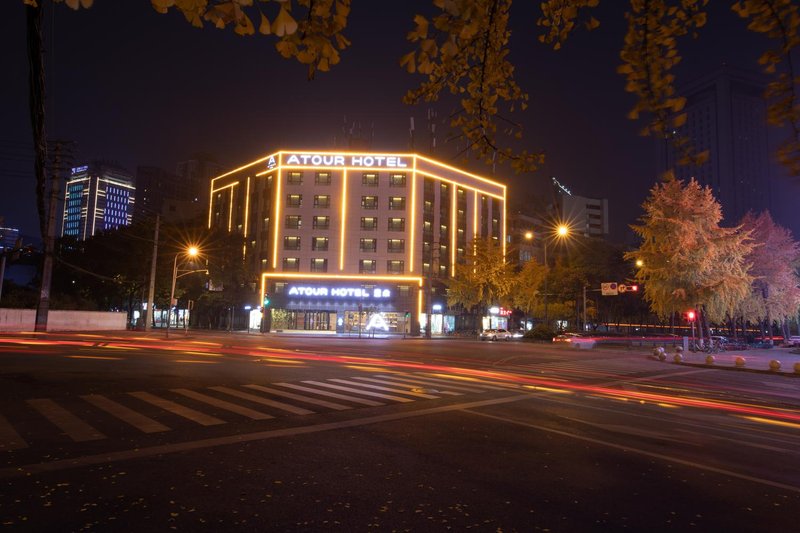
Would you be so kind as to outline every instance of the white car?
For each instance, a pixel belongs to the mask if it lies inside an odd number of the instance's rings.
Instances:
[[[496,341],[497,340],[503,340],[510,341],[513,337],[512,333],[504,329],[501,328],[497,329],[489,329],[485,330],[480,333],[479,338],[481,341],[488,340]]]

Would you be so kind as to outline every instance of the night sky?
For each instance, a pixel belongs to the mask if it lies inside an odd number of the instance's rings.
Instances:
[[[409,117],[416,117],[418,151],[426,151],[429,141],[424,129],[428,104],[410,108],[401,102],[402,95],[421,80],[399,68],[399,58],[412,47],[405,39],[416,13],[435,14],[430,1],[372,2],[355,0],[346,34],[353,46],[342,54],[342,62],[309,83],[304,65],[280,58],[271,39],[261,36],[245,38],[207,26],[203,31],[191,27],[178,12],[160,16],[146,0],[97,0],[91,9],[74,12],[62,4],[47,10],[48,138],[77,141],[76,163],[99,158],[115,160],[134,173],[137,165],[157,165],[174,172],[176,162],[205,151],[224,165],[237,166],[278,149],[332,149],[344,147],[342,128],[346,116],[348,128],[355,122],[376,151],[409,151]],[[512,60],[516,65],[516,80],[531,97],[529,109],[515,118],[525,124],[524,146],[548,153],[547,164],[535,174],[520,176],[500,169],[496,178],[509,183],[511,193],[542,189],[550,176],[555,176],[579,195],[608,198],[612,240],[630,241],[628,226],[642,213],[640,207],[656,177],[654,140],[637,136],[643,124],[625,119],[634,97],[624,92],[624,79],[615,72],[625,27],[621,0],[606,1],[597,13],[602,25],[594,32],[577,31],[557,53],[537,41],[538,2],[517,0],[512,9]],[[6,74],[0,88],[0,177],[0,214],[9,226],[20,228],[28,243],[39,238],[34,195],[33,164],[27,103],[27,70],[24,8],[21,0],[5,0],[0,7],[0,61]],[[753,71],[764,41],[746,31],[724,2],[712,2],[708,27],[697,41],[687,40],[678,78],[687,80],[719,67],[723,62]],[[800,216],[790,211],[790,201],[799,191],[774,167],[773,217],[800,236]],[[455,142],[445,143],[446,129],[439,124],[437,158],[488,176],[493,172],[479,162],[452,159],[459,148]],[[448,102],[434,105],[440,118],[454,111]],[[780,133],[772,129],[773,144]]]

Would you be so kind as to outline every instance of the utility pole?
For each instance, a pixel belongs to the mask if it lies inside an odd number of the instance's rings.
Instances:
[[[44,245],[44,256],[42,270],[42,277],[36,314],[35,327],[36,332],[47,332],[47,327],[50,302],[50,295],[55,247],[56,220],[61,174],[63,170],[62,166],[64,157],[62,150],[65,144],[70,144],[69,142],[55,141],[55,150],[50,181],[50,191],[47,207],[47,217],[45,226]]]
[[[154,293],[158,245],[160,221],[160,214],[156,214],[153,251],[152,253],[147,305],[145,320],[145,331],[150,331],[154,320]]]

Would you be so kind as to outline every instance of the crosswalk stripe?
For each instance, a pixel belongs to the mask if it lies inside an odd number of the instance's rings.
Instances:
[[[178,388],[180,389],[172,389],[172,391],[200,402],[204,403],[256,420],[260,420],[274,418],[273,416],[245,407],[210,396],[187,389]]]
[[[204,426],[224,424],[224,421],[209,415],[200,412],[190,408],[143,391],[129,392],[128,394],[148,403],[182,417],[193,421]]]
[[[340,390],[348,392],[386,399],[401,402],[410,402],[415,401],[410,399],[381,393],[371,392],[344,386],[315,381],[303,381],[303,383]]]
[[[443,386],[445,385],[454,390],[458,390],[468,392],[477,392],[479,393],[486,392],[486,389],[470,386],[458,384],[443,383],[440,380],[434,381],[418,376],[408,377],[398,377],[390,375],[380,375],[377,377],[405,382],[410,382],[418,384],[427,384],[431,386]]]
[[[222,386],[209,387],[209,388],[216,391],[250,401],[258,403],[300,415],[314,414],[314,411],[284,403],[268,399],[252,394],[250,394],[226,387]]]
[[[114,401],[102,395],[93,394],[80,396],[86,401],[98,408],[112,415],[145,433],[154,433],[158,432],[169,431],[170,428],[125,406]]]
[[[373,406],[380,406],[385,404],[379,402],[328,391],[326,391],[289,383],[274,383],[273,385],[284,387],[320,395],[344,400],[364,405]]]
[[[254,384],[244,385],[245,387],[264,392],[274,395],[296,400],[303,402],[321,406],[336,410],[344,410],[351,409],[351,407],[324,400],[308,397]]]
[[[13,450],[27,448],[28,446],[24,440],[15,430],[8,420],[0,414],[0,450]]]
[[[50,399],[29,399],[27,403],[56,426],[74,441],[81,442],[103,439],[107,437],[85,422]]]
[[[367,381],[384,385],[418,387],[431,387],[420,382],[414,383],[415,382],[402,383],[387,379],[379,379],[359,376],[352,378],[362,381]],[[435,390],[436,394],[448,395],[453,396],[463,395],[463,393],[451,391],[439,390]]]
[[[468,381],[468,385],[485,389],[496,390],[505,390],[509,388],[516,389],[518,386],[490,381],[485,381],[481,380],[476,383],[475,381]],[[459,378],[447,379],[442,379],[425,375],[427,379],[437,382],[444,383],[459,383],[463,382]]]
[[[385,386],[374,385],[341,379],[331,379],[331,381],[348,385],[353,385],[372,389],[381,390],[386,392],[402,394],[428,399],[438,399],[439,396],[408,390],[386,387],[387,383],[382,384]]]

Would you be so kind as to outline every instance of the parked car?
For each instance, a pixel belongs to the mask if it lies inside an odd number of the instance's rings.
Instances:
[[[510,341],[513,337],[512,333],[505,329],[499,328],[497,329],[489,329],[485,330],[480,333],[479,338],[481,341],[488,340],[496,341],[497,340],[503,340]]]
[[[786,339],[785,344],[792,346],[800,346],[800,336],[790,336]]]

